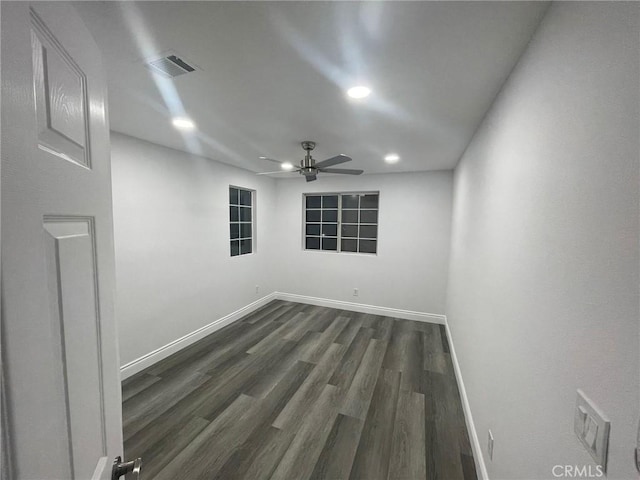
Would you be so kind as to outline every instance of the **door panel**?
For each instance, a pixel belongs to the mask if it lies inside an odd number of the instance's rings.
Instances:
[[[38,128],[38,140],[40,148],[48,149],[50,153],[86,166],[90,166],[87,148],[89,135],[86,108],[87,101],[86,78],[82,70],[49,30],[34,10],[30,10],[30,16],[32,33],[31,38],[32,46],[35,104]]]
[[[104,75],[99,49],[71,4],[63,3],[1,2],[2,30],[2,170],[1,197],[2,219],[2,344],[14,479],[109,479],[113,457],[122,454],[121,399],[113,306],[114,298],[114,267],[109,142]]]
[[[93,226],[93,219],[63,219],[53,217],[45,220],[47,269],[53,326],[52,330],[58,334],[59,342],[58,358],[55,363],[59,365],[59,375],[63,380],[62,390],[67,429],[61,437],[69,446],[71,469],[76,479],[91,478],[96,467],[96,460],[107,456],[104,406],[102,400],[103,383],[101,350],[99,329],[100,321],[98,306],[96,301],[98,286],[96,275]],[[69,393],[81,391],[83,395],[72,395]]]

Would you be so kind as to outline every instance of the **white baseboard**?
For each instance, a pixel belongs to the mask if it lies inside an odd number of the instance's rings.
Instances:
[[[460,368],[455,351],[454,344],[449,326],[445,315],[445,321],[444,323],[447,335],[451,357],[461,397],[467,427],[470,437],[473,454],[477,472],[481,480],[489,480],[488,474],[484,460],[483,454],[473,419],[469,402],[463,380]]]
[[[196,330],[126,364],[120,367],[121,381],[139,372],[178,351],[190,345],[221,328],[235,321],[265,305],[276,298],[276,293],[274,292],[261,298],[254,302],[243,307]]]
[[[281,292],[275,292],[276,299],[282,300],[339,309],[385,316],[410,320],[441,324],[445,324],[446,318],[444,315],[406,310],[341,301]]]

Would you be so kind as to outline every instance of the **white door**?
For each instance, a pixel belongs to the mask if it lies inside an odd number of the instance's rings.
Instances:
[[[1,133],[2,285],[2,344],[9,425],[9,449],[13,479],[110,479],[113,458],[122,453],[121,401],[114,315],[114,266],[109,138],[105,76],[97,46],[72,5],[64,3],[1,2],[1,31],[2,129]]]

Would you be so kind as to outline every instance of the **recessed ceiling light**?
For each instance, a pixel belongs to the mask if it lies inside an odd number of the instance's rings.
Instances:
[[[398,154],[392,153],[390,154],[389,154],[384,157],[384,160],[386,163],[393,164],[398,162],[400,158]]]
[[[293,168],[293,164],[289,162],[285,162],[281,164],[281,168],[284,170],[292,170]]]
[[[173,118],[172,123],[174,127],[180,130],[189,131],[187,130],[192,130],[196,127],[195,126],[194,122],[190,119],[185,117],[177,117]]]
[[[347,90],[347,95],[350,97],[355,99],[359,99],[367,97],[371,93],[371,89],[365,86],[355,86]]]

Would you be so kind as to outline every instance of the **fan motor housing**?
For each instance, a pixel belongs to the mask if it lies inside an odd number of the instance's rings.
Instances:
[[[302,148],[307,151],[310,151],[314,149],[316,145],[316,143],[312,141],[303,141],[302,143],[301,141]]]

